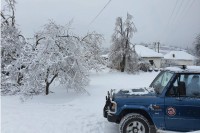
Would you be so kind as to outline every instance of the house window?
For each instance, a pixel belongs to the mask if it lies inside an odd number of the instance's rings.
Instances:
[[[149,62],[153,67],[154,61],[153,60],[149,60]]]

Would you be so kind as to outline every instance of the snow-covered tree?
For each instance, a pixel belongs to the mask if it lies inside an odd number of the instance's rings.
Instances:
[[[138,58],[136,53],[134,47],[130,41],[130,40],[133,36],[133,32],[134,34],[137,30],[132,20],[132,16],[129,14],[127,14],[127,17],[124,23],[121,16],[116,19],[114,34],[113,32],[112,39],[112,41],[111,50],[109,54],[109,59],[111,68],[115,68],[116,69],[121,70],[121,72],[127,71],[132,73],[138,70]]]
[[[93,69],[97,71],[99,71],[101,66],[105,64],[105,62],[101,57],[101,48],[102,50],[101,46],[102,42],[104,39],[102,35],[95,32],[90,32],[92,33],[89,33],[84,37],[80,40],[82,44],[83,48],[82,51],[86,62],[90,70]]]
[[[1,11],[1,62],[2,60],[1,69],[1,92],[8,94],[9,93],[14,94],[18,92],[28,95],[33,95],[42,93],[49,94],[49,89],[51,84],[57,80],[58,82],[66,85],[68,89],[72,89],[78,92],[86,92],[85,87],[89,82],[88,73],[90,69],[99,70],[99,67],[103,62],[100,56],[101,44],[103,40],[103,36],[95,32],[88,33],[85,37],[80,37],[74,34],[70,30],[70,24],[65,26],[59,25],[52,21],[45,25],[43,29],[35,35],[35,42],[28,43],[25,38],[21,34],[15,23],[15,0],[5,0],[7,4],[5,10]]]
[[[14,0],[5,0],[5,6],[4,6],[2,11],[1,9],[1,22],[2,20],[1,24],[3,25],[7,25],[7,26],[9,25],[13,27],[17,26],[16,25],[15,20],[15,9],[16,1]]]
[[[24,52],[23,53],[23,49],[26,44],[25,38],[21,34],[15,23],[15,4],[16,4],[15,0],[5,0],[6,4],[4,8],[1,12],[1,87],[1,91],[3,94],[8,93],[15,93],[19,91],[19,87],[21,84],[23,77],[22,73],[20,72],[24,67],[23,62],[19,63],[20,61],[21,56]]]
[[[195,48],[195,52],[197,57],[198,57],[197,61],[197,65],[200,65],[200,33],[196,38],[195,43],[194,41]]]
[[[29,66],[29,70],[24,81],[24,90],[26,94],[39,93],[44,92],[47,96],[49,93],[49,87],[57,78],[60,83],[67,85],[67,89],[73,89],[79,92],[85,92],[85,86],[89,83],[88,74],[88,68],[87,64],[84,59],[82,52],[82,45],[77,37],[73,35],[67,34],[70,27],[66,26],[57,25],[55,22],[51,21],[45,25],[43,30],[37,34],[37,38],[43,38],[38,41],[37,39],[37,45],[35,49],[37,55],[36,55]]]
[[[9,64],[16,59],[20,52],[20,47],[18,47],[20,44],[21,43],[19,37],[20,33],[18,29],[16,28],[15,23],[15,18],[14,14],[15,10],[15,0],[5,0],[6,4],[3,10],[1,10],[1,62],[2,60],[1,68],[4,68],[8,64]]]

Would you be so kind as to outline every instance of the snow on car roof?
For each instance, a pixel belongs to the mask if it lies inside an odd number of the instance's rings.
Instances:
[[[155,52],[155,51],[147,47],[140,45],[135,45],[135,50],[138,55],[138,56],[145,57],[163,57],[163,54]]]
[[[182,51],[172,51],[170,52],[165,55],[164,56],[165,59],[169,59],[180,60],[195,60],[195,57],[193,55],[186,53],[188,52]]]
[[[186,69],[184,69],[180,66],[181,67],[176,66],[178,67],[168,67],[163,70],[167,70],[177,72],[199,72],[200,74],[200,66],[186,66]]]

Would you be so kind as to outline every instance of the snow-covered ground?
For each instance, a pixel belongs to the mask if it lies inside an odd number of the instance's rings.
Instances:
[[[24,102],[20,101],[18,96],[1,96],[1,108],[2,106],[1,113],[1,129],[2,133],[118,133],[118,125],[113,123],[109,123],[103,116],[103,108],[105,101],[105,96],[108,90],[115,88],[117,89],[124,88],[130,88],[137,87],[148,86],[154,78],[158,73],[157,72],[147,73],[142,73],[135,75],[127,74],[116,72],[103,72],[91,74],[90,78],[91,80],[90,84],[87,88],[87,90],[90,94],[90,96],[84,94],[80,95],[68,92],[68,94],[65,85],[55,85],[50,90],[54,92],[47,96],[36,96]],[[163,133],[163,131],[159,131]]]

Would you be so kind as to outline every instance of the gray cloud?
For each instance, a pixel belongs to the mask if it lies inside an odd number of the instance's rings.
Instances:
[[[53,19],[60,24],[66,24],[72,19],[74,20],[73,25],[74,31],[78,34],[82,35],[87,33],[87,31],[91,31],[95,30],[105,35],[105,42],[104,46],[110,46],[110,38],[113,32],[116,17],[120,16],[125,19],[127,12],[133,15],[135,24],[138,30],[134,37],[131,41],[135,43],[146,42],[150,43],[155,41],[159,41],[164,44],[182,46],[186,47],[186,46],[190,47],[196,36],[200,31],[200,0],[194,0],[194,3],[190,6],[193,0],[178,0],[178,5],[173,15],[170,20],[171,14],[177,0],[112,0],[111,2],[98,18],[90,26],[89,24],[92,20],[105,5],[109,0],[18,0],[17,8],[16,12],[17,22],[19,24],[22,31],[27,37],[31,37],[34,33],[41,29],[41,26],[45,24],[49,19]],[[183,2],[180,8],[181,2]]]

